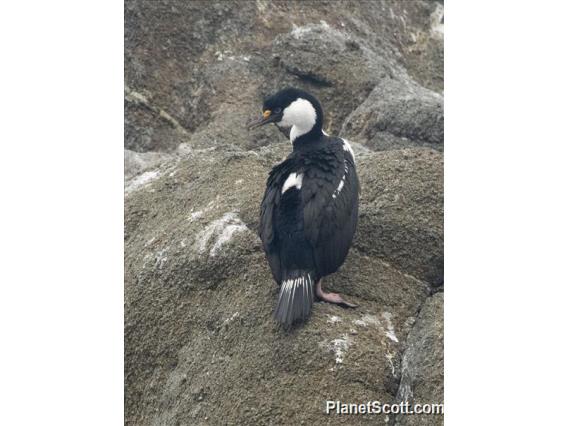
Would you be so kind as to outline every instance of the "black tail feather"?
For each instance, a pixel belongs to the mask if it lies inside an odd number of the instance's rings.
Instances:
[[[295,271],[289,275],[282,282],[274,317],[278,322],[287,327],[298,320],[304,320],[309,317],[314,300],[314,284],[310,273],[301,271]]]

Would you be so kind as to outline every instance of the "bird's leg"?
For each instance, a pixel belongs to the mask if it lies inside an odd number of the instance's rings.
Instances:
[[[322,283],[323,279],[320,279],[316,286],[316,293],[319,298],[324,301],[330,303],[341,305],[345,307],[356,308],[358,305],[350,303],[344,300],[340,294],[334,293],[329,293],[325,292],[322,288]]]

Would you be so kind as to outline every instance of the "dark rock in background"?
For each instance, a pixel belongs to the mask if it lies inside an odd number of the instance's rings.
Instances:
[[[442,325],[443,274],[443,4],[428,1],[316,2],[225,1],[221,2],[127,0],[125,8],[125,424],[370,424],[402,422],[402,417],[324,415],[325,400],[400,402],[407,384],[418,401],[442,402],[440,373],[443,349],[432,333]],[[290,144],[274,126],[246,132],[245,123],[260,112],[263,97],[287,85],[302,87],[320,98],[326,112],[325,130],[348,137],[356,154],[362,189],[359,226],[353,248],[341,270],[326,281],[327,288],[344,293],[361,307],[351,311],[318,302],[307,324],[288,333],[275,326],[271,315],[277,292],[257,236],[258,210],[268,172],[290,152]]]
[[[443,151],[444,130],[443,111],[443,99],[441,95],[433,91],[426,89],[409,79],[382,79],[375,87],[373,91],[361,105],[353,111],[344,123],[341,135],[349,139],[365,141],[365,145],[374,150],[385,150],[401,148],[412,146],[425,146]]]
[[[294,85],[313,92],[323,102],[327,115],[325,126],[328,132],[339,133],[346,117],[359,107],[380,81],[416,83],[441,94],[443,86],[443,42],[440,30],[443,11],[441,3],[424,1],[402,2],[393,1],[353,2],[321,1],[316,2],[226,1],[221,2],[129,0],[125,2],[125,10],[126,148],[137,151],[173,151],[178,144],[184,142],[187,134],[201,133],[224,122],[226,127],[243,126],[242,120],[259,111],[259,101],[265,96],[286,85]],[[242,133],[233,138],[233,144],[250,148],[269,143],[268,132],[262,133],[253,142]],[[141,96],[149,102],[139,102],[140,96],[131,96],[131,92]],[[398,96],[396,89],[389,92],[389,96]],[[162,112],[173,120],[164,119]],[[196,143],[204,143],[199,137]]]
[[[294,28],[291,32],[276,37],[273,44],[273,54],[279,65],[287,74],[295,77],[305,85],[306,89],[311,86],[317,88],[319,99],[325,107],[326,119],[326,127],[330,133],[337,133],[346,116],[364,101],[380,79],[403,71],[385,53],[381,54],[366,45],[365,41],[338,29],[333,28],[323,21],[318,24]],[[282,82],[278,82],[278,86],[270,85],[270,92],[282,86]],[[295,84],[295,81],[287,81],[288,84]]]

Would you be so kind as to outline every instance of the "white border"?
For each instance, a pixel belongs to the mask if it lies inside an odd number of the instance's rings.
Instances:
[[[567,260],[568,138],[566,129],[568,90],[566,3],[550,1],[468,2],[446,1],[445,6],[445,124],[445,264],[445,420],[447,425],[516,424],[560,424],[566,417],[561,410],[565,402],[567,377],[566,361],[568,357],[566,346]]]
[[[123,118],[123,2],[31,1],[4,1],[0,13],[0,38],[2,46],[0,75],[0,180],[2,188],[0,248],[1,269],[0,324],[1,329],[0,424],[114,425],[123,424]]]
[[[27,2],[5,2],[0,13],[1,66],[0,71],[1,226],[0,335],[2,339],[0,383],[0,424],[114,425],[123,423],[123,267],[122,262],[123,2]],[[445,1],[446,65],[445,103],[446,123],[446,318],[446,379],[445,424],[559,424],[567,379],[566,321],[567,161],[567,122],[566,5],[562,2]]]

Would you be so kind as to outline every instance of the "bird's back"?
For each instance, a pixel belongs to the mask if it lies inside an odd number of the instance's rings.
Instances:
[[[315,280],[336,271],[345,259],[356,227],[359,189],[354,160],[350,151],[346,149],[342,139],[327,136],[323,136],[320,140],[314,141],[308,146],[294,150],[285,161],[274,167],[269,176],[265,194],[261,207],[260,234],[275,280],[281,284],[283,269],[295,267],[312,268]]]

